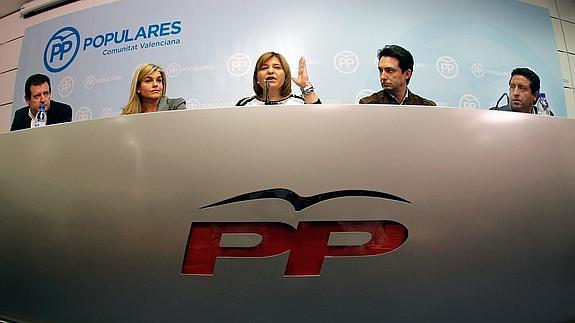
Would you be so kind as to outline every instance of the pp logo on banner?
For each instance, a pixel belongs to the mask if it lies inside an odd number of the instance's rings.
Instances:
[[[172,78],[180,75],[182,69],[180,65],[176,63],[172,63],[167,67],[166,72],[167,76]]]
[[[84,81],[84,85],[85,89],[89,90],[94,88],[96,84],[96,80],[95,76],[91,75],[87,77],[86,78]]]
[[[439,74],[443,77],[447,79],[451,79],[456,77],[458,73],[458,65],[456,61],[451,57],[447,56],[443,56],[439,58],[438,59],[436,63],[436,67]]]
[[[478,78],[483,78],[485,75],[485,70],[484,66],[478,63],[474,63],[471,67],[471,71],[474,76]]]
[[[92,119],[92,111],[87,107],[82,107],[76,112],[75,117],[75,121],[81,121],[88,120]]]
[[[475,95],[466,94],[460,98],[459,105],[461,108],[476,109],[480,108],[480,103],[477,97],[473,96]]]
[[[68,67],[74,60],[80,48],[80,34],[76,28],[69,26],[57,31],[49,40],[44,51],[44,65],[47,70],[53,73],[57,73],[62,71]]]
[[[236,53],[229,58],[227,62],[227,69],[230,74],[234,76],[241,76],[245,75],[249,72],[251,64],[251,58],[246,54],[240,53]]]
[[[196,109],[201,107],[201,104],[199,100],[195,98],[191,98],[186,100],[186,109],[190,110],[192,109]]]
[[[63,98],[67,97],[72,93],[74,89],[75,83],[73,78],[69,76],[65,76],[59,83],[58,86],[58,94]]]
[[[337,71],[343,74],[349,74],[353,73],[358,69],[359,65],[359,59],[357,55],[351,51],[345,50],[337,53],[334,57],[334,64]]]
[[[113,110],[110,108],[106,108],[104,109],[103,109],[100,115],[101,118],[106,118],[115,116],[114,115]]]

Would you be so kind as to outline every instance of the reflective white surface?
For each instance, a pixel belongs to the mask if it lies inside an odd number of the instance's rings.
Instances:
[[[260,322],[325,321],[454,321],[477,322],[494,321],[551,322],[575,319],[575,216],[575,120],[494,111],[345,105],[341,106],[227,109],[168,112],[86,121],[0,135],[1,150],[12,152],[0,157],[0,317],[16,317],[45,322],[157,321],[241,321]],[[283,276],[287,255],[260,259],[218,259],[214,277],[181,276],[183,256],[192,222],[282,222],[296,227],[299,221],[345,221],[388,220],[399,222],[408,229],[408,240],[397,250],[380,256],[325,259],[319,278],[287,278]],[[272,188],[287,188],[303,196],[346,189],[373,190],[393,194],[409,200],[412,204],[364,197],[345,197],[322,202],[296,213],[287,201],[272,199],[240,202],[206,209],[199,208],[237,195]]]

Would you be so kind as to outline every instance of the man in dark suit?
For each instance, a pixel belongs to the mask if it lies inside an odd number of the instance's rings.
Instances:
[[[50,80],[46,75],[38,74],[34,74],[27,79],[25,85],[25,100],[28,106],[19,109],[15,112],[10,131],[30,128],[34,124],[38,110],[41,104],[44,104],[47,116],[46,123],[48,125],[72,121],[72,110],[69,105],[51,100],[51,91]]]
[[[540,87],[540,78],[536,73],[528,68],[516,68],[512,71],[509,83],[509,90],[508,94],[509,104],[498,108],[498,106],[490,108],[490,110],[510,111],[517,112],[534,114],[538,114],[538,110],[535,105],[539,99]],[[550,115],[554,115],[552,111],[549,111]]]
[[[361,104],[388,104],[433,106],[437,105],[433,101],[419,96],[413,93],[407,88],[413,72],[414,60],[410,52],[398,45],[388,45],[378,51],[378,65],[380,80],[383,90],[363,98],[358,102]]]

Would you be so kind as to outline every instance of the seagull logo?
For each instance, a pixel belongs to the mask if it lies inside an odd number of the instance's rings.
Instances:
[[[332,199],[344,197],[369,197],[386,199],[406,203],[411,203],[411,202],[403,198],[388,193],[368,190],[342,190],[323,193],[311,196],[301,196],[291,190],[283,188],[275,188],[242,194],[225,200],[201,207],[200,209],[209,208],[244,201],[264,199],[280,199],[289,202],[293,207],[295,211],[301,211],[320,202]]]

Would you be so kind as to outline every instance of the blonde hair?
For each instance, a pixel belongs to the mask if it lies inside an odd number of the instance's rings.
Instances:
[[[143,80],[154,72],[159,71],[162,77],[162,83],[163,87],[162,92],[162,96],[165,96],[166,90],[166,76],[164,70],[160,66],[150,63],[146,63],[138,66],[133,75],[130,90],[130,96],[129,100],[127,104],[122,110],[122,115],[142,113],[142,107],[140,94],[138,93],[138,89],[140,85]]]
[[[256,63],[254,72],[253,77],[253,89],[257,96],[261,98],[263,95],[263,90],[262,86],[258,82],[258,72],[262,65],[266,62],[272,57],[276,57],[280,60],[285,76],[284,84],[280,87],[280,95],[283,97],[287,97],[292,93],[291,88],[291,82],[292,80],[291,75],[291,71],[289,65],[286,60],[281,54],[274,52],[267,52],[262,54],[259,58]]]

